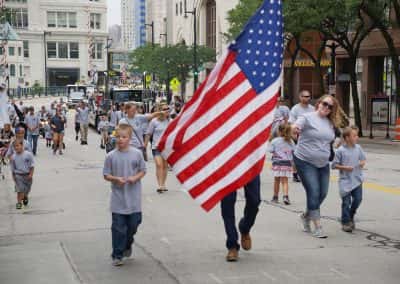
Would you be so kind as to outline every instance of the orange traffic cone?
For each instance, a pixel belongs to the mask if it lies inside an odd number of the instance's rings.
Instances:
[[[400,119],[399,117],[396,121],[395,132],[395,139],[394,137],[393,141],[398,142],[400,142]]]

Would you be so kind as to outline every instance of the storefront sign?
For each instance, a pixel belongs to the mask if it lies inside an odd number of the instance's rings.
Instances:
[[[372,98],[372,124],[387,124],[389,120],[389,98]]]
[[[315,65],[313,61],[311,60],[296,60],[294,64],[295,67],[315,67]],[[321,60],[320,65],[322,67],[329,67],[331,66],[331,62],[332,61],[324,59],[326,60]],[[289,60],[285,60],[284,64],[287,68],[291,66],[291,61]]]

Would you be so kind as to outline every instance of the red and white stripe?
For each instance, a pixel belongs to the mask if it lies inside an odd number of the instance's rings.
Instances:
[[[165,132],[158,146],[164,156],[172,167],[178,179],[183,185],[186,191],[207,211],[211,210],[224,196],[244,185],[262,171],[270,129],[273,119],[273,113],[281,87],[281,76],[268,88],[262,94],[257,94],[235,61],[236,53],[231,51],[225,55],[180,114],[169,126]]]

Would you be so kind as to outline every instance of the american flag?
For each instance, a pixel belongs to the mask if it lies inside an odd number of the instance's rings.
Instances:
[[[273,113],[279,96],[282,77],[283,47],[283,21],[281,0],[266,0],[250,20],[241,34],[228,48],[215,67],[176,119],[172,121],[164,133],[158,146],[186,191],[207,211],[211,210],[223,197],[245,185],[261,172],[263,168],[270,130],[273,119]]]

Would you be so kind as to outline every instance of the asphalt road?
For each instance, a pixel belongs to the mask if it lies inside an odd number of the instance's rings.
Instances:
[[[170,175],[168,182],[169,193],[157,195],[153,161],[149,161],[147,174],[144,179],[143,210],[144,218],[137,235],[133,258],[127,261],[123,267],[112,267],[110,258],[111,244],[109,202],[109,186],[103,179],[101,174],[105,153],[99,147],[99,137],[93,130],[89,134],[89,146],[82,146],[75,142],[71,123],[67,129],[66,140],[67,148],[63,156],[54,156],[41,139],[36,164],[36,168],[30,206],[23,211],[15,211],[15,196],[9,174],[0,182],[0,284],[27,283],[31,284],[58,283],[216,283],[400,283],[400,189],[399,185],[400,153],[396,146],[380,146],[366,145],[368,164],[366,172],[367,180],[364,187],[364,199],[356,219],[358,229],[352,234],[342,232],[338,220],[340,213],[340,201],[334,172],[329,194],[322,210],[324,227],[329,236],[326,240],[315,239],[301,231],[299,215],[306,205],[304,191],[299,184],[290,183],[290,195],[293,205],[289,206],[271,204],[272,186],[272,177],[267,163],[262,175],[262,196],[264,200],[252,234],[254,248],[248,252],[240,251],[240,260],[236,263],[225,263],[225,235],[218,205],[211,213],[205,213],[184,193],[175,178]],[[239,217],[243,209],[243,196],[241,190],[236,212]],[[34,103],[41,105],[43,100]]]

